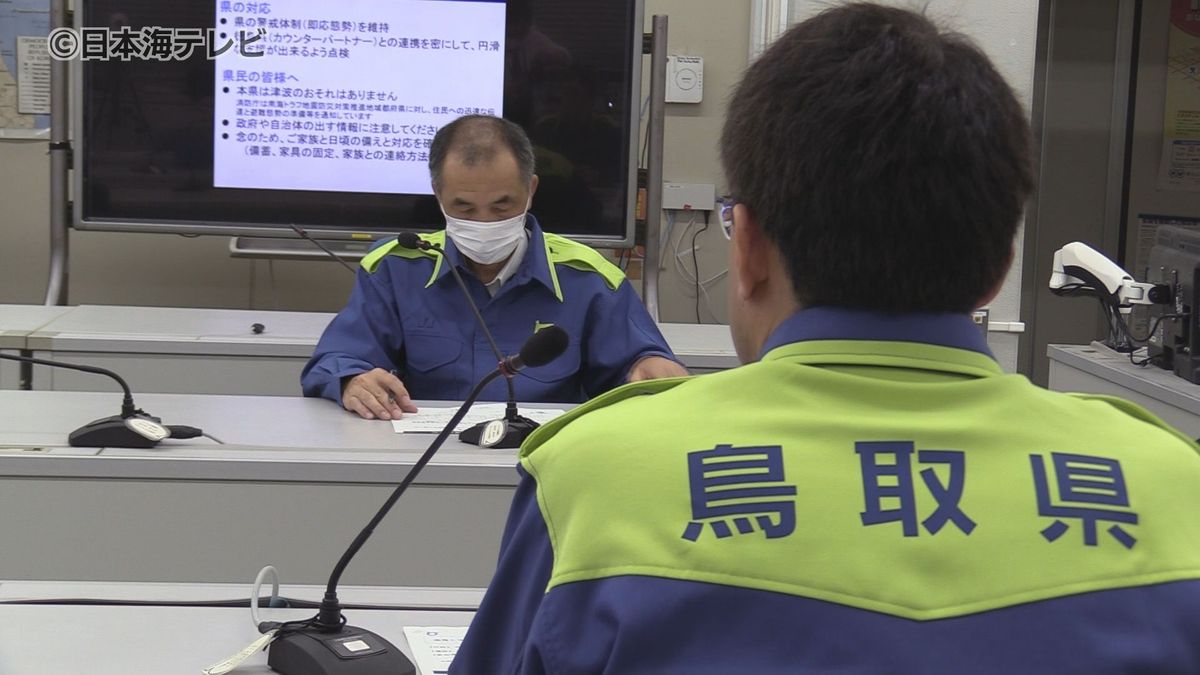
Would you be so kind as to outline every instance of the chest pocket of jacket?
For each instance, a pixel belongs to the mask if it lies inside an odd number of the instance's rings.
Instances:
[[[543,366],[534,368],[530,367],[521,371],[521,375],[546,384],[551,384],[567,380],[576,376],[580,368],[580,351],[572,345],[558,358]]]
[[[440,334],[417,332],[406,334],[405,357],[407,369],[424,374],[429,374],[458,360],[462,351],[462,345],[460,340]]]

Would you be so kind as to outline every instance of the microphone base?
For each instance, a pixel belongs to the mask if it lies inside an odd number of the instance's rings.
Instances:
[[[282,675],[416,675],[416,667],[397,647],[371,631],[347,625],[334,632],[321,632],[315,629],[306,629],[286,635],[271,642],[268,654],[268,667]]]
[[[503,449],[519,448],[526,438],[540,425],[536,422],[522,416],[518,415],[480,423],[462,431],[459,435],[459,440],[464,443],[490,448]]]
[[[77,447],[102,448],[106,447],[146,449],[156,447],[159,441],[147,437],[133,431],[127,423],[127,418],[120,416],[113,416],[93,421],[73,431],[69,436],[69,446]],[[157,422],[158,418],[148,418]]]

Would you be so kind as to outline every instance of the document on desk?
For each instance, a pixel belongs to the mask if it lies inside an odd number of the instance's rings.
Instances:
[[[404,632],[420,675],[446,675],[449,671],[449,667],[457,652],[467,632],[467,627],[405,627]]]
[[[401,419],[391,421],[396,433],[438,433],[448,424],[458,407],[442,407],[422,406],[418,413],[405,413]],[[485,403],[474,405],[455,430],[455,434],[478,423],[504,417],[506,407],[505,403]],[[547,422],[566,412],[560,409],[520,407],[519,414],[540,424]]]

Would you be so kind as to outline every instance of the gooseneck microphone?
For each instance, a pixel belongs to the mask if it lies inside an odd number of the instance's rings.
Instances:
[[[494,339],[470,293],[462,277],[454,265],[445,260],[450,272],[456,281],[468,304],[477,323],[484,334],[493,353],[496,357],[498,362],[505,358]],[[420,250],[433,251],[445,259],[446,254],[442,247],[424,240],[412,232],[401,232],[397,238],[398,244],[404,248]]]
[[[108,377],[116,381],[124,393],[120,415],[95,420],[71,432],[68,439],[70,446],[95,448],[112,447],[148,449],[157,446],[159,442],[169,437],[182,438],[193,438],[204,434],[201,430],[190,427],[170,426],[162,425],[160,418],[151,416],[135,406],[131,390],[126,381],[113,371],[98,367],[14,355],[0,354],[0,359],[96,374]]]
[[[502,419],[482,422],[464,430],[459,436],[459,440],[469,444],[497,448],[517,448],[539,426],[537,422],[521,416],[518,411],[514,386],[512,380],[517,371],[505,368],[506,360],[481,314],[458,270],[446,257],[445,251],[441,246],[427,241],[412,232],[402,232],[397,237],[398,244],[404,248],[436,252],[445,261],[477,323],[499,363],[501,373],[506,377],[507,393],[506,415]],[[566,332],[559,331],[563,340],[567,340]],[[561,345],[564,352],[567,345]]]
[[[405,476],[375,515],[344,552],[332,571],[317,615],[309,619],[278,624],[263,623],[259,628],[264,632],[274,629],[279,630],[269,647],[268,666],[284,675],[351,675],[383,673],[405,675],[415,673],[415,668],[400,650],[383,638],[367,630],[347,625],[337,594],[337,587],[346,568],[385,517],[461,421],[484,388],[507,370],[517,371],[525,367],[535,367],[551,362],[565,351],[568,341],[566,333],[556,326],[540,331],[526,341],[519,354],[502,359],[503,363],[477,383],[455,414]]]
[[[307,233],[306,231],[291,223],[290,228],[298,234],[302,238],[311,243],[345,268],[352,274],[357,275],[356,270],[340,257]]]
[[[504,375],[511,377],[527,367],[537,368],[547,364],[565,352],[570,343],[567,333],[562,329],[556,326],[551,326],[535,334],[524,344],[518,354],[503,358],[498,366]]]

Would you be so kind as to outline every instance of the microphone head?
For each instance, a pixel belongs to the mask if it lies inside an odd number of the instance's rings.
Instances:
[[[403,232],[398,235],[397,240],[400,246],[409,249],[422,249],[426,248],[424,241],[416,234],[412,232]]]
[[[526,367],[538,367],[548,364],[563,354],[569,345],[569,337],[563,329],[557,326],[550,326],[539,331],[529,338],[520,350],[519,357]]]

